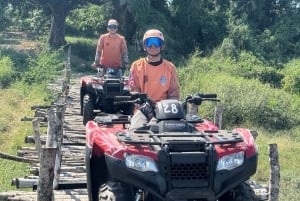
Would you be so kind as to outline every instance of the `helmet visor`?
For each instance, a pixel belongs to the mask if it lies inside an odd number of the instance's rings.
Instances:
[[[108,27],[110,29],[117,29],[117,25],[113,24],[109,24]]]
[[[162,41],[160,38],[154,37],[149,37],[151,38],[147,38],[145,41],[145,45],[148,49],[149,48],[153,45],[156,47],[161,47],[163,42]]]

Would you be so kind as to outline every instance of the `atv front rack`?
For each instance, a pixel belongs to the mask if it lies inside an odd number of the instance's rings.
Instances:
[[[208,145],[212,145],[219,144],[219,145],[226,144],[235,144],[241,142],[243,142],[243,138],[238,132],[229,130],[214,130],[202,131],[180,132],[170,132],[156,133],[152,131],[153,125],[148,125],[134,130],[130,130],[126,129],[123,131],[117,132],[116,135],[120,141],[129,144],[154,145],[158,145],[162,146],[167,145],[199,145],[203,146],[204,144]],[[109,115],[105,116],[101,116],[94,120],[100,125],[106,125],[123,124],[125,129],[125,125],[130,123],[130,116],[122,115],[123,116],[113,115]]]
[[[128,130],[120,132],[116,134],[119,139],[125,143],[130,144],[138,144],[159,145],[161,146],[173,144],[182,145],[186,145],[191,144],[195,145],[212,144],[233,144],[243,142],[243,138],[238,132],[225,130],[211,131],[205,132],[207,131],[199,131],[190,133],[188,132],[167,132],[159,134],[154,133],[149,130],[139,130],[131,131]]]

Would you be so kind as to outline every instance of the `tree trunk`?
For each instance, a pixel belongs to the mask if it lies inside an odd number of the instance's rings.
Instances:
[[[53,3],[50,1],[47,3],[52,12],[51,21],[52,19],[50,31],[50,35],[48,40],[49,46],[55,49],[56,49],[66,44],[65,35],[65,22],[67,14],[64,3],[66,1],[62,1],[58,3]]]

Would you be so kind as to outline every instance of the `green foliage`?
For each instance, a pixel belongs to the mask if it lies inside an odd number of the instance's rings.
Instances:
[[[192,94],[197,92],[210,93],[217,93],[224,106],[223,123],[228,127],[236,125],[241,125],[250,122],[258,126],[261,126],[267,129],[288,129],[299,124],[300,123],[300,119],[297,115],[300,111],[299,99],[294,96],[277,89],[274,89],[262,83],[255,79],[246,79],[235,77],[231,75],[225,74],[216,70],[220,62],[213,59],[198,59],[192,58],[190,63],[195,64],[190,66],[184,67],[178,69],[179,77],[182,88],[182,97],[188,94]],[[205,116],[212,118],[213,104],[207,104],[211,106],[206,109],[201,107],[202,112],[200,116]],[[227,66],[224,62],[223,65]],[[196,60],[200,62],[192,61]]]
[[[282,76],[275,68],[268,66],[267,66],[256,57],[250,52],[248,52],[242,51],[238,58],[238,60],[234,66],[233,64],[232,73],[232,74],[237,76],[242,77],[249,79],[257,79],[261,81],[263,83],[268,83],[275,87],[279,87],[281,86],[281,82]]]
[[[5,56],[1,57],[0,58],[0,88],[5,88],[9,86],[13,81],[14,79],[14,75],[15,73],[13,67],[13,63],[9,57]]]
[[[5,30],[10,24],[10,17],[9,13],[10,14],[12,10],[11,6],[9,6],[7,1],[0,1],[0,23],[1,21],[0,26],[0,31]]]
[[[234,43],[233,39],[229,38],[224,38],[224,39],[218,51],[219,51],[218,53],[224,58],[228,57],[231,58],[236,58],[238,56],[239,52],[236,47]],[[215,52],[216,54],[216,51]]]
[[[75,35],[88,36],[92,37],[96,35],[100,28],[101,33],[105,32],[106,30],[107,17],[109,12],[102,6],[95,5],[91,4],[89,4],[89,5],[78,8],[70,12],[70,13],[66,20],[66,32],[70,35]]]
[[[72,55],[75,55],[80,58],[87,61],[92,62],[94,61],[94,57],[95,55],[98,38],[96,37],[92,39],[88,38],[78,37],[67,37],[66,39],[69,45],[70,43],[72,50]]]
[[[300,18],[298,13],[296,14],[291,13],[287,16],[281,17],[282,19],[268,29],[265,29],[263,33],[258,37],[259,41],[258,46],[261,48],[257,50],[264,60],[267,60],[270,64],[274,65],[286,62],[291,58],[297,57],[300,53],[300,44],[299,40],[300,28]]]
[[[286,63],[284,70],[283,68],[282,72],[284,75],[284,77],[282,81],[283,85],[283,88],[287,91],[291,93],[300,94],[300,59],[294,59],[296,60],[291,60],[287,65]]]
[[[243,51],[249,51],[266,64],[273,67],[280,66],[289,59],[297,57],[300,52],[299,34],[300,24],[299,8],[297,1],[289,0],[276,1],[272,0],[250,0],[246,2],[240,1],[215,1],[191,0],[187,3],[181,0],[164,1],[150,0],[133,0],[129,1],[105,1],[96,5],[88,4],[89,1],[62,1],[56,4],[52,3],[42,4],[23,1],[11,1],[11,7],[6,2],[2,2],[0,7],[3,11],[0,15],[2,17],[12,18],[10,21],[21,30],[28,29],[40,34],[47,34],[51,22],[49,4],[57,8],[52,10],[52,16],[66,16],[66,34],[73,35],[95,36],[96,32],[101,33],[106,32],[106,20],[112,16],[120,21],[120,32],[124,34],[129,44],[139,42],[145,30],[149,28],[160,28],[166,36],[167,46],[165,53],[166,58],[179,60],[187,56],[196,49],[201,49],[203,56],[210,55],[215,48],[221,45],[223,54],[229,56],[235,57]],[[57,44],[52,39],[58,39],[58,44],[64,44],[63,35],[65,31],[58,31],[50,33],[49,42],[53,45]],[[267,78],[275,76],[273,72],[268,72]],[[58,24],[64,26],[63,22]],[[1,18],[1,23],[5,21]],[[57,9],[62,7],[66,9]],[[61,21],[59,19],[53,22]]]
[[[226,79],[222,78],[218,81],[223,83],[218,87],[223,93],[223,100],[225,108],[223,118],[225,124],[234,125],[240,125],[248,121],[271,130],[278,129],[288,129],[300,123],[300,118],[295,114],[299,113],[299,109],[294,110],[291,106],[294,97],[290,95],[263,85],[253,80],[232,80],[232,78]]]
[[[17,73],[22,73],[28,70],[29,66],[28,62],[29,54],[25,52],[21,51],[18,51],[14,49],[10,48],[8,49],[1,49],[0,52],[0,56],[5,56],[9,57],[11,61],[12,61],[14,65],[14,69],[16,72]],[[20,74],[17,75],[20,76]]]
[[[49,16],[46,16],[43,11],[44,10],[37,9],[33,9],[33,10],[28,12],[28,17],[24,19],[20,20],[22,30],[30,31],[31,32],[38,35],[44,35],[48,33],[49,32],[50,22],[51,22]]]
[[[172,36],[176,42],[176,52],[180,54],[185,56],[193,51],[197,48],[200,48],[203,52],[208,53],[216,46],[220,44],[225,36],[226,31],[226,15],[225,11],[227,6],[222,2],[214,1],[192,0],[187,3],[185,1],[177,0],[173,0],[170,4],[170,8],[174,25],[171,30],[172,32]]]
[[[57,76],[57,72],[63,68],[63,64],[61,60],[59,59],[62,54],[62,50],[52,51],[49,47],[45,46],[39,50],[36,57],[31,57],[29,60],[29,70],[23,74],[23,81],[29,84],[36,83],[47,83],[51,80]]]
[[[228,25],[229,35],[228,33],[228,38],[231,39],[236,51],[240,52],[242,50],[250,50],[251,48],[253,37],[252,29],[250,28],[248,24],[243,23],[242,20],[236,20],[232,21],[230,20]]]
[[[31,135],[33,131],[31,122],[26,122],[20,121],[20,118],[26,116],[30,117],[34,115],[34,111],[31,110],[31,106],[36,105],[50,104],[44,100],[48,95],[44,87],[38,83],[36,83],[30,86],[25,83],[21,82],[17,82],[12,84],[9,88],[5,89],[0,89],[1,93],[0,104],[0,152],[9,154],[16,155],[16,151],[19,146],[30,146],[29,144],[25,144],[24,140],[26,136]],[[12,178],[20,177],[20,178],[24,177],[29,168],[27,164],[22,163],[8,160],[4,159],[0,159],[0,173],[2,176],[0,182],[0,191],[16,190],[16,187],[11,185]]]
[[[284,76],[280,71],[273,67],[268,66],[261,61],[254,55],[250,52],[242,51],[237,55],[236,52],[232,52],[233,49],[231,47],[230,39],[225,40],[228,45],[227,45],[215,50],[211,58],[203,58],[196,56],[200,53],[196,51],[191,57],[188,64],[190,66],[199,66],[199,69],[206,70],[202,72],[212,71],[217,73],[218,72],[225,72],[233,76],[242,77],[248,79],[257,79],[264,84],[270,84],[270,86],[277,88],[281,88],[281,81]]]

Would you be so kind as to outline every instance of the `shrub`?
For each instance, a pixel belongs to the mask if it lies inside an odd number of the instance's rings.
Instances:
[[[88,61],[93,62],[96,50],[97,42],[98,38],[91,39],[87,38],[80,38],[76,37],[76,38],[71,37],[67,37],[66,39],[71,46],[72,48],[72,55],[74,55]]]
[[[178,71],[181,87],[182,97],[188,94],[192,94],[196,92],[209,93],[217,93],[224,107],[223,116],[223,126],[228,127],[242,125],[248,122],[250,122],[258,126],[262,126],[268,129],[287,129],[300,123],[300,119],[297,115],[300,111],[300,101],[296,97],[282,91],[270,87],[261,83],[257,80],[249,80],[241,78],[237,78],[220,73],[219,74],[211,73],[197,73],[196,69],[187,67],[189,68],[180,68]],[[213,115],[214,104],[205,102],[200,108],[200,115],[212,119]],[[194,73],[187,73],[187,71],[192,72]]]
[[[13,63],[9,57],[5,56],[0,58],[0,88],[4,88],[8,87],[11,83],[12,81],[13,83],[15,73],[13,69]]]
[[[296,60],[293,60],[286,65],[282,72],[284,75],[284,77],[282,81],[283,88],[287,91],[291,93],[293,93],[300,94],[300,59]]]
[[[29,53],[25,52],[17,51],[14,49],[9,48],[7,49],[1,49],[0,51],[0,55],[2,56],[6,56],[10,58],[14,65],[15,71],[21,73],[27,71],[29,66],[28,63]]]
[[[58,72],[63,69],[63,65],[62,60],[61,61],[60,57],[62,54],[62,50],[52,51],[48,46],[44,46],[37,52],[37,56],[35,57],[31,57],[29,60],[29,70],[23,74],[23,81],[24,81],[29,84],[38,83],[42,84],[43,83],[47,83],[53,79],[54,78],[55,78]]]

